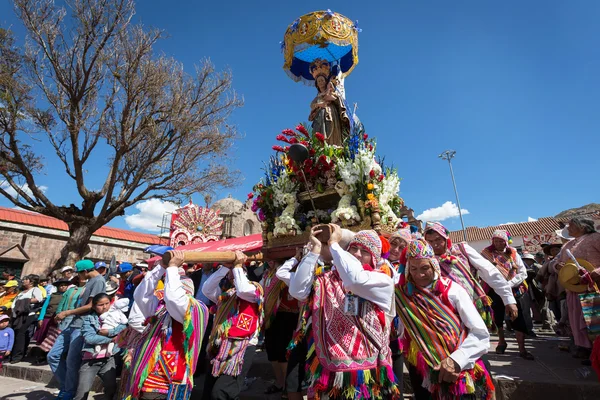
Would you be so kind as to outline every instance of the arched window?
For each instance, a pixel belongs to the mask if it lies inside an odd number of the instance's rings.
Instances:
[[[253,221],[249,220],[246,220],[244,224],[243,233],[244,236],[248,236],[252,234],[253,230],[253,225],[254,225]]]

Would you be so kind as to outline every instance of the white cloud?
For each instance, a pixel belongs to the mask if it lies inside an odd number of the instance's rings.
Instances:
[[[139,213],[125,216],[125,221],[128,226],[133,229],[138,229],[153,232],[159,232],[163,216],[166,213],[172,212],[181,207],[176,204],[158,199],[150,199],[139,203],[135,206]]]
[[[499,225],[509,225],[522,223],[527,222],[533,222],[538,221],[538,220],[532,217],[528,217],[527,221],[515,222],[509,222],[498,224]]]
[[[0,187],[6,191],[9,195],[15,198],[19,197],[19,196],[17,192],[8,182],[4,181],[0,184]],[[24,184],[18,186],[29,196],[34,197],[32,192],[27,183]],[[44,193],[48,190],[48,186],[38,186],[38,187],[42,193]]]
[[[424,211],[419,215],[418,214],[417,219],[424,221],[443,221],[447,219],[459,216],[459,210],[456,204],[450,201],[446,201],[442,206],[428,209]],[[463,215],[469,214],[469,211],[465,209],[461,209]]]

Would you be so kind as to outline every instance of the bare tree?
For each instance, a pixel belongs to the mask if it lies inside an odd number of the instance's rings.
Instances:
[[[189,196],[193,193],[211,194],[216,188],[232,186],[238,182],[239,174],[227,167],[228,151],[238,134],[234,126],[226,124],[231,112],[243,104],[231,88],[231,73],[217,72],[209,61],[204,61],[193,75],[186,74],[181,63],[153,51],[153,47],[163,36],[163,32],[133,24],[134,6],[132,0],[70,0],[65,8],[57,7],[52,0],[14,0],[15,11],[29,33],[25,47],[17,47],[10,31],[0,29],[0,173],[5,181],[0,188],[0,193],[17,206],[60,219],[69,225],[70,236],[55,266],[85,256],[88,242],[93,233],[135,203],[151,198],[170,199]],[[52,202],[36,182],[51,162],[53,174],[62,169],[74,184],[81,199],[81,204],[59,205]],[[86,181],[86,170],[106,167],[106,180],[95,184],[98,190],[90,190],[91,183]],[[47,141],[56,154],[39,154],[29,143]],[[107,156],[107,166],[90,164],[90,156],[98,153]]]

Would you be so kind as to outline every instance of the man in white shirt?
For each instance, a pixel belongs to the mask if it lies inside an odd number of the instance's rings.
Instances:
[[[217,400],[238,399],[245,375],[251,366],[258,340],[259,328],[262,323],[263,315],[262,305],[263,299],[263,293],[262,288],[258,283],[249,281],[244,267],[247,257],[240,251],[236,251],[236,257],[232,266],[221,265],[218,270],[209,277],[202,288],[203,294],[211,301],[217,304],[217,311],[214,317],[214,323],[209,340],[209,347],[207,351],[212,360],[212,371],[207,376],[205,381],[203,399]]]

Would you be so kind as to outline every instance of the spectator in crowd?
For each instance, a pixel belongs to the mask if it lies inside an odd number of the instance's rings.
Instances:
[[[74,277],[74,271],[73,267],[69,266],[64,266],[61,270],[62,278],[65,280],[71,281]]]
[[[57,323],[54,319],[55,314],[57,311],[65,293],[72,282],[65,280],[54,282],[54,287],[56,288],[56,292],[47,297],[38,316],[38,328],[35,333],[34,338],[41,347],[52,327],[57,327]],[[36,363],[39,365],[43,364],[46,360],[48,350],[40,350],[40,354],[39,352]]]
[[[108,269],[106,263],[102,261],[99,261],[94,264],[96,270],[100,275],[104,277],[107,282],[109,279],[108,274],[107,276]]]
[[[92,308],[91,300],[95,295],[105,292],[106,284],[105,280],[95,269],[94,263],[89,260],[81,260],[76,263],[76,268],[80,279],[87,280],[83,292],[79,298],[76,309],[68,309],[57,314],[55,318],[59,322],[73,316],[71,323],[64,327],[48,355],[48,362],[61,388],[57,399],[72,400],[77,391],[79,371],[81,363],[81,354],[84,343],[81,333],[83,322],[80,316],[89,313]]]
[[[15,299],[18,293],[18,289],[19,285],[18,281],[14,280],[10,280],[3,286],[5,290],[5,294],[0,298],[0,314],[8,315]]]
[[[2,272],[2,276],[4,280],[9,281],[15,280],[18,284],[18,287],[21,287],[22,282],[21,281],[16,275],[16,273],[14,269],[8,268]]]
[[[8,358],[11,354],[14,342],[14,333],[13,329],[9,325],[10,321],[10,317],[6,315],[0,315],[0,371],[2,367],[2,360]]]
[[[131,304],[133,301],[133,296],[135,289],[135,285],[133,282],[134,275],[133,268],[132,264],[126,262],[119,264],[118,270],[120,277],[120,285],[118,293],[121,296],[129,299]]]
[[[100,377],[104,385],[104,397],[108,400],[113,399],[117,389],[117,372],[115,360],[115,355],[119,353],[119,347],[114,345],[113,338],[126,328],[126,324],[118,324],[114,329],[102,329],[100,317],[109,311],[111,307],[111,299],[108,293],[99,293],[93,297],[91,311],[82,317],[83,322],[81,333],[84,343],[82,349],[82,362],[79,371],[79,382],[75,400],[82,400],[86,399],[96,376]],[[117,291],[115,286],[113,294]]]
[[[15,342],[13,348],[11,360],[11,364],[20,362],[26,355],[31,337],[29,328],[37,319],[38,312],[42,305],[44,299],[40,288],[38,287],[39,283],[39,279],[38,275],[31,274],[23,277],[22,290],[14,299],[12,310],[12,325],[15,332]]]

